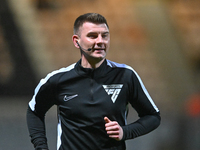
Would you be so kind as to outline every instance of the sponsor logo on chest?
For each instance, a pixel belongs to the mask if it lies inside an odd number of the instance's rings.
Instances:
[[[112,84],[110,85],[103,85],[103,87],[109,96],[110,95],[111,95],[111,99],[114,104],[123,86],[123,84]]]

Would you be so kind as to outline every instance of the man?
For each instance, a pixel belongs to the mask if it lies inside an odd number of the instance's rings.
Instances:
[[[43,79],[40,82],[36,88],[32,99],[29,103],[27,114],[27,121],[32,143],[33,143],[36,150],[43,150],[48,149],[45,131],[44,117],[46,112],[54,105],[58,105],[58,133],[57,150],[125,150],[125,140],[132,139],[150,132],[159,126],[160,122],[160,117],[158,109],[149,95],[137,73],[130,67],[124,64],[119,64],[106,59],[106,55],[110,45],[110,37],[109,28],[106,19],[99,14],[93,13],[88,13],[78,17],[74,24],[74,34],[72,38],[74,44],[76,48],[80,49],[81,54],[81,58],[78,62],[67,67],[53,72],[49,74]],[[130,103],[137,112],[140,118],[136,121],[128,125],[126,124],[127,110],[128,103]]]

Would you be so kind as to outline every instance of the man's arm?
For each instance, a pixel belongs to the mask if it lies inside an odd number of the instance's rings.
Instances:
[[[45,125],[45,115],[48,110],[55,104],[55,84],[57,83],[57,79],[54,75],[55,75],[56,71],[55,73],[51,73],[47,75],[44,79],[41,80],[35,89],[34,94],[30,102],[29,103],[27,111],[27,122],[29,133],[30,133],[31,141],[33,144],[36,150],[47,150],[48,148],[47,140],[46,136]],[[53,78],[52,78],[53,76],[55,77]]]
[[[122,127],[123,131],[123,136],[122,140],[132,139],[142,135],[144,135],[152,131],[157,128],[160,124],[160,120],[161,120],[159,113],[155,113],[154,115],[147,115],[143,117],[142,117],[135,122],[128,125]]]
[[[119,122],[114,121],[110,121],[107,117],[104,118],[106,125],[105,123],[105,128],[109,137],[119,141],[119,140],[123,140],[132,139],[142,135],[144,135],[152,131],[158,127],[160,123],[160,117],[159,113],[155,115],[148,115],[140,118],[140,119],[133,123],[128,125],[124,126],[121,127],[118,123]]]
[[[45,125],[44,118],[46,117],[42,116],[39,116],[28,107],[27,112],[27,122],[29,133],[30,133],[31,141],[34,144],[35,150],[48,150],[47,140],[46,136]]]
[[[130,99],[129,101],[133,108],[137,111],[139,118],[138,120],[128,125],[122,127],[124,133],[122,138],[123,140],[132,139],[137,137],[148,133],[152,131],[157,128],[160,124],[161,119],[159,110],[153,101],[147,90],[144,85],[141,79],[138,74],[134,71],[133,70],[134,73],[131,80],[130,85]]]

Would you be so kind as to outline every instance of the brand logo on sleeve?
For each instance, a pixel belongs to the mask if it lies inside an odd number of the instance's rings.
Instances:
[[[111,99],[113,102],[114,104],[123,86],[122,84],[112,84],[110,85],[103,85],[103,87],[109,96],[110,95],[111,95]]]
[[[78,96],[78,94],[74,94],[76,95],[69,96],[65,95],[63,99],[64,101],[68,101]]]

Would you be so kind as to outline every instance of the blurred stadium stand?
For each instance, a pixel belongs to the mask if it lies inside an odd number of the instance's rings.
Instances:
[[[111,46],[107,58],[120,63],[125,63],[133,67],[141,77],[148,91],[161,111],[162,120],[161,125],[158,129],[151,133],[137,139],[127,141],[127,150],[135,149],[140,150],[199,150],[200,131],[198,127],[200,116],[189,116],[185,110],[185,106],[189,97],[199,91],[200,87],[200,0],[194,0],[189,1],[181,0],[117,0],[16,0],[0,0],[0,108],[1,112],[0,117],[0,135],[5,135],[0,137],[0,149],[5,150],[9,149],[22,150],[33,149],[28,134],[25,117],[28,102],[31,98],[33,91],[39,80],[49,72],[69,65],[77,61],[80,57],[79,51],[74,47],[71,39],[73,32],[73,24],[76,17],[84,13],[91,12],[98,12],[106,17],[110,28],[111,36]],[[47,115],[47,134],[49,142],[49,146],[52,150],[56,148],[56,108],[54,107]],[[134,111],[130,109],[128,120],[138,119]],[[193,131],[189,130],[193,127]]]

